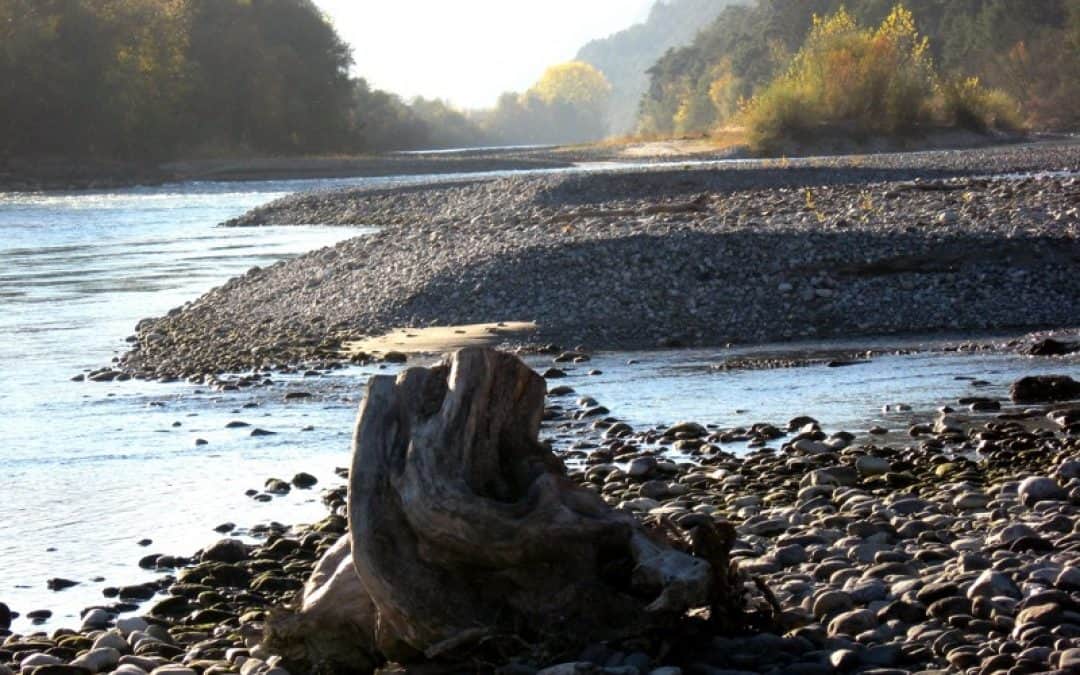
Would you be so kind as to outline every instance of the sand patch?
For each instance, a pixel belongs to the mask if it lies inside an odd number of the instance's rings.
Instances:
[[[393,351],[409,354],[424,353],[440,353],[472,346],[487,346],[494,345],[509,339],[527,336],[537,328],[537,323],[508,321],[504,322],[449,326],[440,326],[412,329],[397,329],[384,335],[345,343],[343,347],[346,354],[366,353],[381,354]]]

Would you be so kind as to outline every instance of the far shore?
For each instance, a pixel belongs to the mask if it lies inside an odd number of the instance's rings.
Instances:
[[[63,191],[111,189],[197,181],[239,181],[353,178],[404,175],[440,175],[569,168],[581,163],[702,161],[743,158],[768,158],[752,153],[737,134],[722,134],[714,138],[694,137],[663,139],[618,138],[588,144],[553,146],[519,146],[400,152],[353,156],[247,157],[178,160],[161,162],[61,158],[0,158],[0,191]],[[983,135],[970,132],[942,131],[907,139],[871,139],[861,143],[825,139],[818,143],[793,145],[782,157],[860,153],[978,148],[1011,144],[1031,138],[1026,136]],[[1056,135],[1035,135],[1058,139]]]

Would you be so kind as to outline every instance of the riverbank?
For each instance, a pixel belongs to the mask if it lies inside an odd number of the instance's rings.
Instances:
[[[238,277],[164,317],[142,321],[119,368],[136,377],[168,379],[343,358],[343,344],[405,328],[521,321],[537,324],[529,344],[599,349],[629,349],[791,340],[797,338],[1073,326],[1080,315],[1080,281],[1072,271],[1080,258],[1080,228],[1075,205],[1080,144],[1019,146],[989,150],[870,156],[727,165],[508,178],[386,190],[353,190],[295,195],[255,210],[229,224],[303,223],[376,225],[381,231]],[[1020,179],[1001,174],[1040,172]]]
[[[941,401],[943,412],[934,417],[896,405],[887,428],[835,429],[804,415],[728,428],[688,421],[667,427],[634,429],[591,399],[565,388],[551,390],[542,433],[572,467],[569,478],[599,492],[609,504],[644,518],[664,516],[679,533],[704,518],[731,522],[738,532],[732,555],[750,600],[746,614],[727,634],[690,620],[682,637],[650,635],[624,643],[596,643],[566,654],[522,650],[509,661],[442,665],[458,672],[490,672],[503,665],[520,673],[709,673],[713,671],[821,673],[876,669],[899,674],[969,669],[1072,672],[1079,662],[1080,541],[1074,527],[1080,498],[1080,408],[1019,395],[1012,401],[983,396]],[[33,673],[140,673],[280,675],[304,672],[301,665],[261,643],[267,618],[296,602],[317,561],[346,531],[344,485],[329,484],[321,495],[330,513],[313,525],[253,527],[258,544],[227,539],[186,556],[148,554],[138,564],[161,571],[159,581],[105,591],[108,601],[83,611],[80,629],[8,635],[0,646],[0,669]],[[267,479],[265,498],[311,485],[310,476],[299,475],[291,482]],[[736,457],[729,448],[748,441],[750,454]],[[771,591],[763,596],[757,580]]]
[[[568,168],[587,163],[702,161],[753,157],[738,134],[709,139],[672,139],[660,142],[626,139],[568,146],[519,146],[385,153],[360,156],[292,157],[247,157],[179,160],[162,162],[55,158],[0,158],[0,191],[61,191],[100,190],[196,181],[242,181],[377,177],[401,175],[442,175]],[[863,146],[844,144],[793,147],[785,155],[827,154],[984,147],[1021,142],[1023,138],[954,133],[898,141],[870,143]]]
[[[164,163],[66,159],[0,160],[0,191],[55,191],[106,190],[135,186],[145,186],[198,181],[235,181],[292,180],[488,172],[495,171],[519,171],[570,167],[573,161],[539,151],[507,151],[491,150],[456,154],[390,154],[356,157],[245,158],[177,161]]]

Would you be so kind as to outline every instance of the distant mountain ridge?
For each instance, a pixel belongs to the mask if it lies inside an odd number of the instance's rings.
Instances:
[[[613,87],[609,126],[609,131],[616,134],[629,132],[634,128],[637,120],[639,103],[649,84],[649,77],[646,73],[669,49],[689,44],[701,29],[711,24],[725,7],[735,4],[747,4],[748,0],[657,0],[644,23],[640,23],[604,38],[594,40],[586,44],[579,50],[576,59],[591,64],[603,72]]]

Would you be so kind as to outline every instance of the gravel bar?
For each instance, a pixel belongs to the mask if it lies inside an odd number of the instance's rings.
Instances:
[[[539,325],[530,342],[600,350],[712,345],[820,337],[1076,326],[1080,317],[1080,142],[1059,141],[988,149],[674,167],[515,177],[393,189],[364,189],[294,195],[248,213],[228,225],[310,224],[378,226],[379,231],[261,269],[257,267],[160,318],[143,320],[115,372],[128,376],[169,379],[341,359],[343,343],[399,328],[532,320]]]

